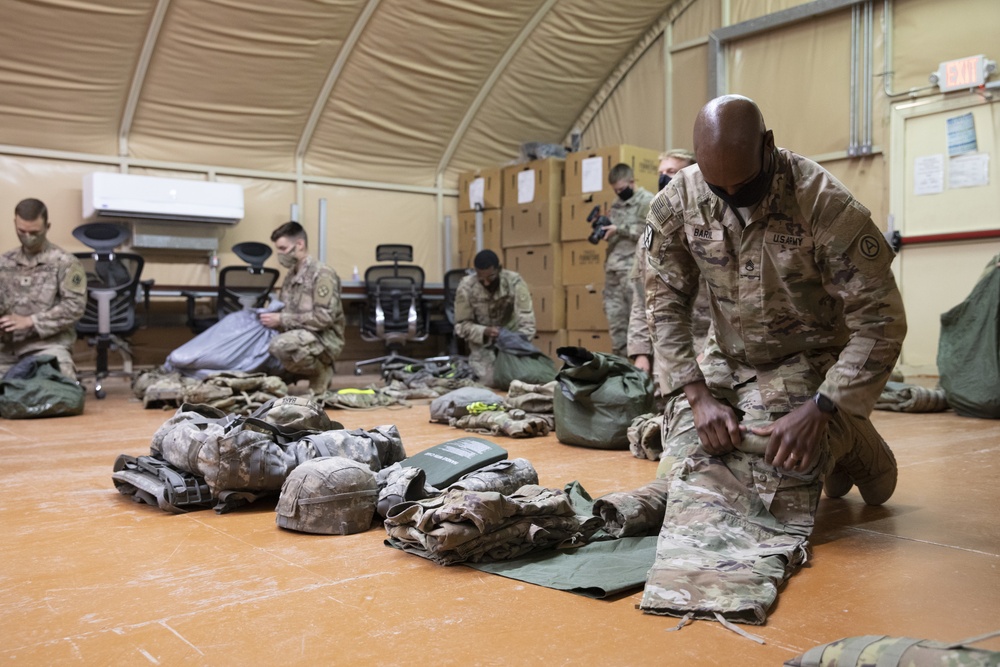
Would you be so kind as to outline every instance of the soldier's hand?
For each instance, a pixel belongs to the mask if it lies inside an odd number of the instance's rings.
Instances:
[[[617,231],[617,225],[611,224],[605,228],[603,239],[607,241],[610,241]]]
[[[684,392],[691,406],[695,426],[703,447],[711,455],[720,456],[733,450],[742,438],[741,432],[746,427],[741,427],[732,408],[713,397],[704,382],[685,385]]]
[[[754,434],[769,436],[769,441],[765,453],[765,462],[776,467],[798,472],[807,472],[818,462],[821,441],[826,432],[831,415],[820,411],[811,400],[767,426],[751,428]]]
[[[643,371],[648,374],[652,373],[651,372],[651,366],[650,357],[644,354],[636,355],[633,361],[635,367]]]
[[[16,332],[29,330],[34,326],[30,316],[26,316],[14,314],[8,314],[0,318],[0,330],[7,332]]]
[[[266,313],[260,313],[258,317],[262,325],[270,329],[278,329],[280,325],[280,313],[274,313],[268,312]]]
[[[492,340],[498,338],[499,334],[499,327],[493,326],[489,326],[484,331],[484,340]]]

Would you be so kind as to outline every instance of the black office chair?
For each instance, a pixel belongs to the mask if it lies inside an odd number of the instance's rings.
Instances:
[[[458,354],[458,340],[454,333],[455,316],[454,312],[456,295],[459,283],[470,273],[469,269],[460,268],[447,271],[443,278],[443,294],[444,298],[442,308],[443,319],[430,320],[429,329],[431,334],[447,336],[448,356],[454,356]]]
[[[420,360],[400,354],[400,350],[406,343],[426,340],[428,336],[426,309],[423,302],[424,271],[420,266],[398,263],[412,259],[412,246],[381,245],[376,248],[376,259],[393,261],[393,265],[373,265],[365,271],[366,304],[360,332],[364,341],[384,341],[389,354],[355,363],[355,374],[360,375],[364,366],[379,363],[381,369],[394,362],[420,363]]]
[[[279,276],[279,271],[273,268],[263,267],[264,263],[272,253],[270,246],[256,242],[243,242],[233,246],[232,251],[247,264],[224,267],[219,273],[215,315],[204,317],[196,317],[196,299],[200,295],[190,291],[181,292],[187,299],[187,323],[194,333],[201,333],[229,314],[247,308],[261,308],[266,306]]]
[[[87,277],[88,295],[84,314],[75,326],[78,335],[96,348],[95,395],[99,400],[104,398],[103,380],[111,374],[108,365],[108,351],[119,351],[123,360],[122,374],[131,378],[133,357],[131,347],[127,339],[138,327],[136,316],[137,295],[140,284],[145,285],[145,302],[148,315],[148,290],[153,281],[140,281],[144,260],[139,254],[114,252],[128,238],[129,232],[122,226],[110,223],[88,223],[73,229],[73,236],[92,249],[90,253],[85,252],[75,253],[83,265]]]

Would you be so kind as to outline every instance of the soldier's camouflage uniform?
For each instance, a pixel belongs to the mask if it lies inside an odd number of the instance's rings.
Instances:
[[[280,291],[280,298],[285,305],[281,312],[280,333],[271,340],[269,350],[288,372],[310,378],[329,373],[345,342],[345,318],[340,295],[341,291],[340,279],[334,270],[311,257],[307,257],[295,273],[286,276]]]
[[[75,325],[84,313],[87,296],[87,279],[80,261],[73,255],[47,241],[36,255],[27,255],[20,246],[0,256],[0,314],[30,315],[34,326],[29,330],[0,334],[0,377],[24,355],[51,354],[57,358],[62,374],[72,379],[77,378],[71,351],[76,338]]]
[[[667,408],[661,474],[671,480],[655,565],[650,571],[640,608],[648,612],[762,623],[780,585],[804,559],[824,476],[837,460],[863,462],[871,472],[894,471],[896,462],[868,418],[896,361],[906,329],[902,300],[889,267],[894,255],[865,209],[843,186],[817,164],[783,149],[774,149],[775,172],[771,188],[745,226],[727,206],[706,187],[697,165],[683,171],[654,199],[643,244],[648,248],[647,296],[663,394],[676,394]],[[805,475],[766,466],[761,451],[742,448],[720,457],[709,456],[701,447],[683,386],[703,380],[715,397],[732,406],[743,423],[771,423],[821,392],[839,406],[820,445],[821,462]],[[701,367],[696,361],[690,330],[692,298],[701,275],[709,285],[713,320]]]
[[[527,285],[517,272],[502,269],[498,277],[499,285],[495,292],[490,292],[477,279],[475,275],[465,276],[457,288],[455,302],[455,334],[466,340],[470,350],[469,363],[481,383],[487,386],[493,385],[493,369],[496,358],[496,349],[492,342],[484,341],[484,332],[489,326],[502,327],[532,339],[536,331],[536,322],[530,293]]]
[[[636,188],[633,195],[626,202],[617,197],[608,211],[608,217],[616,227],[616,233],[609,239],[605,267],[605,282],[603,292],[603,302],[614,354],[621,356],[626,356],[629,321],[634,291],[630,278],[635,260],[637,242],[642,235],[653,194],[641,187]]]
[[[654,355],[651,330],[648,321],[646,307],[645,281],[648,264],[646,250],[641,243],[636,250],[636,259],[630,279],[635,289],[629,319],[627,339],[627,356],[633,360],[640,355],[645,355],[652,359]],[[702,353],[711,322],[711,314],[707,289],[702,278],[699,284],[692,312],[692,331],[696,354]]]

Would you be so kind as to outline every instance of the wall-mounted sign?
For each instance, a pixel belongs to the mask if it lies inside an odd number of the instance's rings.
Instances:
[[[984,85],[988,76],[996,70],[996,62],[988,60],[981,54],[940,63],[938,71],[930,75],[930,81],[937,84],[941,92],[947,92],[972,88]]]

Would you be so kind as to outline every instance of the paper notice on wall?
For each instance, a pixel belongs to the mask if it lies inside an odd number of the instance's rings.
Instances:
[[[914,194],[918,196],[943,193],[944,187],[944,156],[939,154],[917,157],[914,161]]]
[[[581,164],[582,190],[583,193],[597,192],[603,190],[603,157],[597,155],[597,157],[582,159]]]
[[[471,208],[484,208],[485,179],[481,177],[472,180],[468,186],[469,194],[469,202]]]
[[[518,181],[517,185],[518,191],[517,200],[518,204],[524,204],[533,202],[535,191],[535,170],[528,169],[518,173]]]
[[[989,182],[989,153],[978,153],[952,158],[949,162],[948,188],[961,188],[987,186]]]
[[[973,113],[969,113],[946,119],[947,131],[948,155],[953,156],[977,152],[977,139]]]

